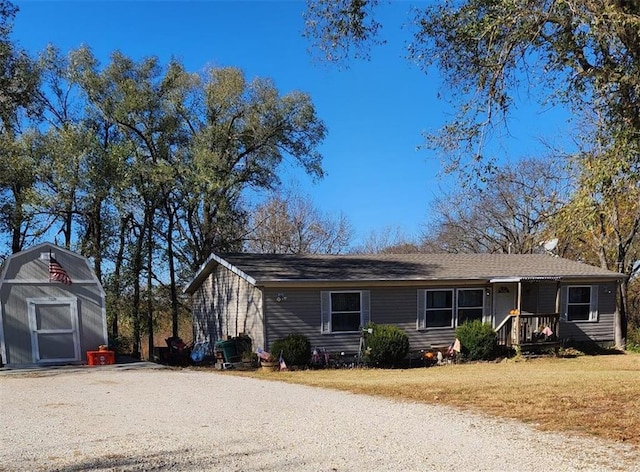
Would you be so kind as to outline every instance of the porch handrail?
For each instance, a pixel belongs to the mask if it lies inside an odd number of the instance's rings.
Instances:
[[[513,316],[507,315],[495,330],[497,335],[498,340],[498,344],[510,347],[512,343],[512,336]]]
[[[538,343],[548,341],[551,339],[557,340],[559,333],[560,317],[559,313],[532,313],[524,312],[514,316],[516,319],[513,328],[513,344],[520,345],[530,343]],[[549,336],[543,334],[543,326],[548,327],[553,333]]]
[[[536,337],[541,333],[543,325],[551,330],[553,334],[551,338],[557,341],[560,324],[560,317],[559,313],[549,313],[539,314],[535,313],[521,312],[521,313],[506,316],[495,330],[497,334],[499,344],[509,347],[513,345],[518,345],[535,342],[546,342],[550,340],[546,335],[542,340]]]

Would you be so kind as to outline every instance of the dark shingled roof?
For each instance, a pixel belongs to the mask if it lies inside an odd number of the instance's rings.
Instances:
[[[496,278],[575,278],[622,279],[623,275],[583,263],[548,255],[496,254],[425,254],[325,255],[259,254],[236,253],[212,255],[185,290],[192,293],[219,263],[227,263],[241,272],[257,283],[329,281],[394,281],[467,280],[488,280]]]

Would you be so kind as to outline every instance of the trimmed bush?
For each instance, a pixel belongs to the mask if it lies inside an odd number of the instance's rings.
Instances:
[[[461,345],[461,352],[465,358],[472,361],[481,360],[492,360],[496,358],[498,351],[497,336],[495,331],[489,323],[484,323],[479,320],[469,321],[464,323],[456,329],[455,334]]]
[[[366,328],[371,328],[373,332],[365,334],[366,356],[367,362],[372,365],[384,367],[389,367],[393,366],[405,358],[409,352],[409,339],[405,332],[396,326],[392,325],[377,325],[373,323],[369,323]]]
[[[281,354],[287,364],[291,366],[306,366],[309,362],[311,358],[311,344],[307,337],[301,334],[292,334],[280,339],[273,341],[269,352],[278,360]]]

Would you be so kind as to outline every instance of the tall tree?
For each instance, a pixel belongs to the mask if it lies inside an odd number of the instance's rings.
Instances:
[[[34,227],[36,220],[32,205],[35,192],[37,167],[37,157],[34,153],[39,141],[36,133],[29,133],[21,136],[25,119],[37,116],[38,108],[35,98],[39,83],[39,74],[35,62],[18,45],[11,41],[10,34],[13,27],[13,21],[18,10],[16,6],[5,0],[0,0],[0,165],[3,171],[0,181],[0,222],[11,234],[11,252],[19,252],[38,231]]]
[[[193,161],[193,184],[190,199],[186,202],[189,219],[182,230],[192,244],[191,262],[197,267],[222,243],[232,245],[234,241],[220,241],[227,235],[220,223],[230,222],[234,215],[243,189],[270,189],[280,184],[277,168],[286,156],[315,178],[322,178],[321,155],[316,149],[326,135],[325,125],[318,117],[309,95],[297,91],[281,96],[272,81],[264,79],[247,81],[242,71],[236,68],[210,69],[202,80],[199,93],[189,114],[185,114],[192,136],[190,149]],[[236,235],[235,244],[241,241]]]
[[[0,166],[3,170],[0,174],[0,228],[9,234],[10,250],[14,254],[37,241],[49,227],[51,223],[50,217],[43,212],[40,206],[37,189],[40,181],[42,139],[39,133],[32,130],[13,137],[8,134],[0,133]]]
[[[484,187],[471,186],[444,196],[437,200],[431,211],[422,249],[432,252],[476,253],[533,253],[541,251],[540,244],[554,235],[550,227],[551,220],[563,207],[569,197],[571,180],[561,164],[542,159],[525,159],[498,170],[486,180]]]
[[[519,93],[529,93],[533,83],[543,103],[564,103],[580,116],[583,110],[595,111],[603,118],[605,127],[618,144],[627,150],[626,159],[637,164],[638,159],[637,146],[640,125],[640,3],[633,1],[603,0],[568,0],[560,1],[538,0],[523,2],[482,0],[432,2],[422,9],[415,9],[410,23],[414,28],[414,40],[409,48],[410,58],[425,70],[436,64],[444,76],[448,95],[458,115],[439,132],[430,136],[430,143],[450,157],[452,166],[459,170],[464,163],[471,172],[492,167],[483,155],[488,134],[494,126],[503,125],[510,112],[519,102],[515,99]],[[339,0],[344,8],[331,8],[335,0],[309,0],[307,33],[322,45],[348,51],[348,47],[364,47],[377,37],[378,29],[370,26],[374,20],[377,1]],[[320,35],[314,25],[324,25]]]
[[[269,253],[314,254],[338,254],[343,252],[350,243],[352,231],[348,221],[344,215],[339,215],[336,219],[323,214],[314,206],[309,198],[303,196],[296,192],[278,192],[262,204],[258,206],[252,214],[252,224],[254,228],[249,236],[246,246],[250,252]]]
[[[616,345],[623,348],[626,343],[626,331],[630,308],[637,303],[630,299],[630,282],[636,278],[639,270],[638,263],[640,256],[640,192],[638,184],[640,176],[637,171],[630,168],[626,157],[617,153],[616,149],[605,145],[599,148],[595,146],[577,156],[577,185],[570,201],[554,219],[554,226],[566,245],[583,260],[626,275],[619,287],[618,315],[615,320],[616,326]]]
[[[18,10],[10,1],[0,0],[0,132],[13,135],[20,124],[21,116],[34,114],[38,111],[34,98],[39,85],[39,76],[35,62],[29,57],[27,53],[10,39],[10,34],[13,28],[13,21]]]
[[[134,292],[133,299],[136,332],[134,336],[134,352],[138,351],[141,325],[136,320],[144,318],[149,338],[149,352],[153,352],[153,306],[154,254],[157,248],[159,219],[163,208],[163,201],[176,173],[172,171],[173,149],[178,140],[180,128],[175,115],[167,105],[174,86],[173,62],[164,71],[157,58],[147,58],[137,63],[117,51],[113,54],[110,62],[104,70],[99,70],[97,62],[89,50],[81,49],[75,55],[75,63],[80,65],[78,72],[80,82],[87,96],[106,118],[117,126],[131,144],[132,152],[127,169],[130,173],[130,183],[135,191],[130,195],[138,200],[129,200],[134,205],[130,211],[132,227],[130,234],[134,239],[129,247],[133,249],[131,256],[133,271]],[[141,287],[143,283],[147,302],[144,308]]]

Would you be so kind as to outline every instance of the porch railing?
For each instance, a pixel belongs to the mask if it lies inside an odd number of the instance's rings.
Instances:
[[[509,315],[500,323],[496,329],[497,336],[498,340],[498,345],[509,347],[513,346],[512,345],[512,331],[514,316]]]
[[[560,317],[559,313],[542,314],[528,313],[524,312],[516,315],[511,315],[505,318],[496,329],[499,344],[509,347],[545,345],[557,344],[560,322]]]

